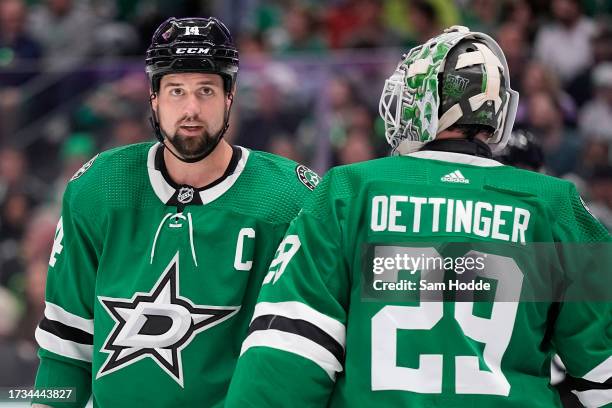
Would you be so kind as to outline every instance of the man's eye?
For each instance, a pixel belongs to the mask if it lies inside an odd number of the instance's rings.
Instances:
[[[175,88],[170,90],[170,94],[174,96],[179,96],[183,94],[183,90],[179,88]]]
[[[212,89],[207,87],[201,89],[201,93],[208,96],[208,95],[212,95],[214,93]]]

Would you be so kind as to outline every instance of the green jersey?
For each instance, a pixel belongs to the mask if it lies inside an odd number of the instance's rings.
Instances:
[[[174,184],[166,172],[161,144],[143,143],[104,152],[87,163],[71,178],[64,195],[62,213],[56,232],[49,266],[44,317],[36,331],[41,360],[36,380],[36,388],[63,387],[76,389],[76,403],[39,401],[54,406],[83,406],[92,394],[94,406],[111,407],[222,406],[264,275],[289,224],[318,180],[316,174],[305,167],[275,155],[234,147],[230,164],[223,177],[203,188]]]
[[[612,401],[609,379],[612,375],[611,303],[601,302],[558,302],[530,296],[538,301],[522,301],[531,289],[557,286],[554,274],[524,272],[511,254],[531,254],[526,261],[538,261],[537,253],[529,252],[534,243],[610,243],[610,235],[586,210],[571,183],[541,174],[504,166],[494,160],[449,152],[420,151],[407,156],[392,157],[332,169],[289,228],[264,281],[226,402],[226,407],[496,407],[559,407],[561,399],[550,385],[550,362],[555,352],[562,358],[570,375],[580,384],[578,395],[588,406],[601,406]],[[376,274],[376,264],[369,265],[368,250],[374,247],[374,254],[414,254],[417,259],[424,253],[436,261],[451,243],[490,246],[498,252],[483,255],[482,280],[498,285],[491,298],[475,299],[477,289],[471,289],[472,300],[440,297],[428,287],[417,287],[416,298],[368,298],[366,272]],[[411,271],[441,282],[461,265],[426,268],[422,266],[388,266],[404,259],[390,256],[381,265],[396,274],[374,285],[398,289],[401,275]],[[515,297],[497,299],[502,288]],[[579,273],[596,273],[587,269]]]

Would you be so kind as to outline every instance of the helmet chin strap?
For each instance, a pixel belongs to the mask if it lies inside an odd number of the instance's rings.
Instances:
[[[207,146],[206,150],[197,156],[190,158],[186,158],[176,153],[166,144],[166,140],[173,145],[171,140],[165,136],[155,112],[152,106],[152,101],[155,96],[153,94],[150,99],[151,111],[151,116],[149,120],[155,135],[159,142],[166,147],[171,154],[179,160],[185,163],[195,163],[202,160],[212,153],[229,128],[229,122],[230,114],[233,103],[233,94],[229,92],[228,97],[230,100],[230,106],[225,110],[224,117],[224,125],[214,138],[214,143]]]

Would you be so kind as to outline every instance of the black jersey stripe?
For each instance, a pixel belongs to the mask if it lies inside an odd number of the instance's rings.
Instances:
[[[44,317],[39,325],[40,329],[44,330],[65,340],[87,345],[93,345],[93,335],[77,328],[69,326],[57,321]]]
[[[612,388],[612,377],[601,383],[597,382],[590,381],[583,378],[572,377],[568,375],[565,379],[563,383],[565,383],[570,389],[575,390],[580,392],[584,391],[602,389],[607,390]]]
[[[248,335],[259,330],[273,329],[302,336],[318,344],[326,349],[342,364],[344,360],[344,347],[336,340],[325,331],[313,324],[305,320],[297,319],[292,319],[284,316],[276,315],[262,315],[253,320],[249,328]]]

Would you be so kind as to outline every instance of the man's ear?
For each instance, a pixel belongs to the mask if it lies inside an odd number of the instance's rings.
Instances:
[[[152,109],[154,110],[157,115],[158,103],[157,93],[156,93],[151,90],[150,91],[150,101]]]
[[[231,91],[226,94],[226,108],[230,109],[229,108],[233,102],[236,92],[236,86],[235,83],[233,87],[232,87]]]

